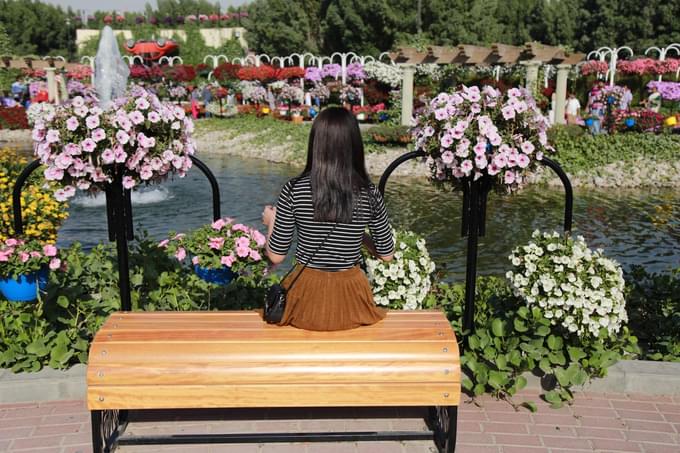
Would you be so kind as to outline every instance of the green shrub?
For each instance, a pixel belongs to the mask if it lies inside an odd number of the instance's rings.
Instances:
[[[65,272],[51,273],[46,296],[36,303],[13,303],[0,299],[0,312],[4,314],[0,320],[0,368],[8,368],[14,372],[37,371],[46,366],[59,369],[66,368],[78,363],[86,363],[89,345],[94,335],[109,314],[120,308],[117,267],[114,247],[101,245],[86,253],[76,244],[63,251],[68,268]],[[155,242],[143,237],[130,248],[130,279],[133,310],[158,311],[253,309],[261,307],[267,282],[250,279],[238,279],[226,287],[219,287],[207,283],[169,257]]]
[[[640,266],[632,268],[626,275],[627,285],[627,307],[630,329],[639,338],[642,359],[680,362],[680,268],[668,274],[650,274]]]
[[[630,335],[626,326],[618,337],[603,336],[586,340],[570,334],[551,324],[538,308],[529,309],[523,301],[515,296],[505,280],[495,277],[479,277],[477,284],[477,292],[475,304],[475,333],[468,336],[468,346],[461,357],[461,365],[468,377],[463,377],[462,385],[466,391],[475,396],[488,393],[500,398],[509,399],[528,383],[522,373],[531,372],[540,377],[544,392],[543,397],[555,408],[574,398],[571,389],[574,385],[582,385],[592,378],[606,376],[607,368],[623,357],[637,353],[636,338]],[[464,300],[464,285],[440,284],[423,305],[430,308],[444,308],[457,334],[461,337]],[[536,410],[532,402],[524,402],[530,410]]]
[[[674,162],[680,158],[680,135],[644,133],[627,133],[611,135],[600,135],[594,136],[584,133],[584,129],[578,126],[555,126],[549,132],[550,140],[557,152],[555,158],[568,173],[574,174],[580,171],[588,170],[621,161],[632,161],[643,158],[661,162]]]

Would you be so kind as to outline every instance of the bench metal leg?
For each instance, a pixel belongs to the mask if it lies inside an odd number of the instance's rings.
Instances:
[[[118,440],[123,434],[128,424],[128,410],[92,410],[91,415],[92,441],[93,453],[110,453],[114,451],[118,444]]]
[[[458,406],[438,406],[436,407],[431,407],[429,411],[429,423],[434,434],[434,441],[439,453],[454,453],[456,444],[457,432],[457,424]]]

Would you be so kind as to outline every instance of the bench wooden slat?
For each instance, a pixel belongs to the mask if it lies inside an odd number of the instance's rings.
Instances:
[[[147,312],[117,312],[112,314],[109,319],[110,321],[125,319],[148,319],[149,314],[153,314],[153,318],[158,320],[163,319],[177,318],[193,320],[226,318],[262,322],[262,316],[259,310],[251,310],[247,311],[169,311]],[[382,321],[388,321],[396,319],[407,320],[420,320],[427,319],[438,320],[445,319],[440,311],[436,310],[401,310],[399,311],[388,311],[386,318]]]
[[[313,332],[294,328],[266,325],[257,312],[185,312],[117,313],[112,315],[96,335],[91,347],[88,371],[88,403],[91,409],[127,409],[241,407],[457,405],[460,391],[460,362],[456,338],[444,314],[436,311],[420,312],[390,311],[384,320],[374,325],[338,332]]]
[[[178,386],[170,385],[88,386],[88,406],[90,410],[107,409],[172,409],[195,408],[310,407],[379,406],[437,406],[458,405],[460,397],[460,383],[425,384],[391,383],[369,384],[308,384],[260,385],[251,384],[241,385]]]
[[[445,382],[449,377],[459,375],[459,365],[449,362],[352,362],[318,363],[314,362],[298,363],[287,361],[236,363],[223,362],[201,363],[179,361],[167,363],[154,362],[150,365],[144,364],[129,364],[113,366],[100,365],[88,367],[87,379],[88,385],[130,385],[142,382],[146,385],[158,384],[177,385],[206,385],[256,383],[294,383],[389,382],[409,382],[414,383]]]
[[[264,362],[280,360],[283,355],[289,360],[298,362],[313,361],[319,362],[360,361],[374,360],[379,361],[451,361],[458,358],[458,349],[451,340],[401,342],[397,341],[369,342],[327,342],[317,343],[305,341],[285,342],[260,342],[254,343],[241,340],[218,342],[175,342],[171,343],[153,342],[96,342],[91,346],[90,364],[95,365],[111,363],[120,364],[147,363],[150,357],[160,363],[173,361],[212,362],[252,362],[254,357]],[[102,350],[107,352],[102,357]]]
[[[454,339],[450,332],[434,330],[429,328],[418,328],[414,329],[404,328],[363,330],[355,329],[344,331],[323,332],[323,336],[313,332],[290,328],[260,330],[234,329],[229,330],[216,328],[195,330],[188,328],[184,330],[170,330],[166,329],[148,330],[137,329],[133,330],[122,329],[107,331],[100,341],[104,342],[115,341],[153,341],[158,342],[191,341],[208,342],[229,340],[254,342],[259,341],[279,341],[302,340],[319,342],[340,340],[347,341],[429,341],[449,338]]]

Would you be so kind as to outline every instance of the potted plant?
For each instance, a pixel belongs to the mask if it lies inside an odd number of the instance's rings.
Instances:
[[[187,117],[182,107],[160,102],[155,95],[138,86],[133,86],[126,97],[118,98],[111,108],[104,110],[95,104],[94,100],[76,96],[70,104],[56,107],[55,114],[36,123],[33,132],[35,154],[46,167],[44,174],[47,180],[59,182],[63,187],[54,193],[58,200],[63,201],[75,195],[77,189],[91,191],[102,190],[118,178],[126,190],[139,185],[162,181],[168,174],[175,173],[182,178],[191,167],[195,145],[191,137],[193,122]]]
[[[37,240],[26,240],[15,238],[7,238],[0,247],[0,263],[2,263],[2,271],[0,277],[0,290],[7,300],[17,302],[28,302],[37,299],[38,290],[46,287],[48,276],[48,269],[55,270],[62,266],[62,262],[58,255],[58,249],[53,244],[43,244]]]
[[[441,93],[428,103],[417,119],[417,125],[413,132],[416,148],[425,152],[427,156],[426,162],[431,170],[431,180],[439,184],[447,184],[456,189],[464,189],[470,181],[486,178],[491,187],[507,192],[515,190],[523,184],[525,173],[537,167],[545,152],[552,152],[553,148],[548,144],[547,131],[550,122],[540,112],[529,92],[522,88],[513,88],[504,94],[491,86],[477,87],[463,87],[453,93]]]
[[[213,283],[224,286],[231,282],[235,277],[248,274],[253,275],[261,275],[266,268],[266,262],[263,257],[266,240],[265,236],[257,230],[242,224],[235,224],[232,218],[222,218],[186,234],[175,234],[159,243],[160,247],[164,248],[181,263],[189,259],[197,275],[204,280]]]

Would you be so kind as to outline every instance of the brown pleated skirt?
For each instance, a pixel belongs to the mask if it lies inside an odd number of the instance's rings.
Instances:
[[[373,294],[367,278],[358,265],[348,270],[334,272],[315,269],[307,267],[303,270],[299,264],[284,281],[283,286],[287,289],[297,274],[302,272],[292,288],[287,292],[286,307],[280,325],[289,325],[306,330],[325,331],[345,330],[376,323],[385,317],[387,311],[376,306],[373,299]]]

